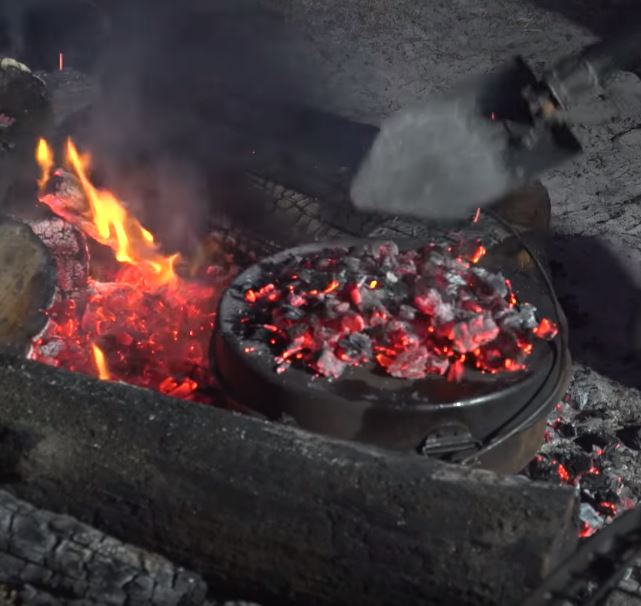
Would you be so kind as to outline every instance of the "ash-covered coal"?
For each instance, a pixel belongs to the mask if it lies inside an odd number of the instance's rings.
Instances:
[[[580,496],[581,537],[586,537],[596,532],[620,513],[635,506],[641,498],[641,392],[621,385],[584,366],[577,366],[573,383],[567,396],[558,404],[549,420],[544,443],[538,455],[525,472],[530,479],[557,482],[575,486]]]
[[[295,256],[282,264],[268,268],[261,284],[248,285],[245,294],[247,310],[239,327],[246,340],[264,342],[271,346],[277,372],[284,372],[294,363],[327,378],[339,378],[349,366],[372,364],[394,378],[420,379],[429,375],[442,376],[458,382],[468,368],[491,374],[524,370],[535,340],[554,338],[558,329],[549,319],[538,319],[534,306],[518,302],[508,280],[477,265],[486,250],[477,242],[447,246],[429,245],[421,249],[401,252],[396,244],[389,242],[348,248],[330,249],[303,257]]]

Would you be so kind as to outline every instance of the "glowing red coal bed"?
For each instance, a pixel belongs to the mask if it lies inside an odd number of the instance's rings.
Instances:
[[[85,293],[79,298],[64,297],[48,311],[50,321],[44,334],[34,345],[32,357],[47,364],[73,371],[153,389],[174,397],[196,401],[209,402],[213,381],[208,364],[208,345],[215,319],[215,292],[213,288],[184,282],[179,290],[146,289],[142,280],[138,283],[130,277],[130,282],[103,283],[91,280]]]
[[[558,329],[548,318],[537,319],[535,308],[527,303],[519,303],[508,280],[477,265],[486,250],[477,243],[445,247],[430,245],[418,250],[401,252],[393,242],[345,249],[334,249],[291,260],[270,270],[263,284],[248,287],[244,295],[248,312],[241,320],[241,329],[246,339],[268,342],[273,352],[276,372],[284,372],[293,364],[308,368],[314,373],[332,379],[340,377],[347,367],[371,364],[395,378],[420,379],[430,375],[443,376],[452,381],[461,380],[467,368],[491,374],[523,371],[536,339],[554,339]]]
[[[49,321],[42,335],[34,342],[30,356],[34,359],[59,368],[92,375],[104,380],[120,381],[156,390],[167,395],[192,401],[213,402],[217,392],[209,365],[208,353],[218,297],[238,271],[232,255],[226,255],[223,241],[209,239],[210,250],[203,244],[194,259],[183,259],[177,254],[165,254],[152,233],[143,226],[124,203],[110,190],[97,188],[90,179],[90,156],[80,153],[71,140],[67,141],[64,163],[67,170],[55,169],[54,150],[41,139],[35,154],[42,171],[39,200],[59,218],[49,218],[32,226],[56,259],[58,273],[58,299],[47,312]],[[90,240],[105,253],[110,252],[110,260],[99,264],[100,279],[90,271],[90,256],[87,244]]]

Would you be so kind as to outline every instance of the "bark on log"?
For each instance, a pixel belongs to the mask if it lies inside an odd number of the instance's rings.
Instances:
[[[40,506],[72,514],[113,535],[162,554],[203,576],[212,588],[263,603],[321,605],[514,604],[557,563],[564,547],[573,547],[575,499],[571,490],[446,465],[425,459],[327,439],[285,427],[207,407],[172,400],[144,390],[96,381],[32,363],[0,357],[0,474],[15,494]]]
[[[0,594],[0,603],[29,604],[121,605],[192,606],[212,606],[206,599],[207,587],[199,577],[173,565],[165,559],[118,541],[72,518],[37,509],[0,490],[0,582],[7,590],[4,597]]]
[[[6,218],[0,218],[0,350],[24,354],[34,337],[44,328],[47,320],[42,311],[50,305],[54,296],[56,285],[56,269],[54,261],[44,244],[33,232],[29,226]]]

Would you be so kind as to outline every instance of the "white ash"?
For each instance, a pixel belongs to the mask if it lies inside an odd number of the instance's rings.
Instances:
[[[498,197],[508,189],[511,177],[504,163],[504,140],[497,135],[497,128],[490,121],[477,116],[467,108],[450,100],[437,100],[423,107],[404,110],[383,122],[380,133],[353,182],[351,193],[354,204],[359,209],[401,216],[412,216],[447,220],[465,218],[472,215],[476,208]]]

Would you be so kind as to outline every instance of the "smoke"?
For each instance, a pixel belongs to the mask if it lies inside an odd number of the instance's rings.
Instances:
[[[140,186],[124,193],[139,202],[152,226],[160,230],[164,243],[185,246],[185,235],[199,236],[213,210],[237,215],[261,213],[251,198],[240,199],[238,190],[227,191],[228,176],[251,168],[255,147],[263,137],[275,132],[290,119],[287,107],[293,99],[304,103],[308,67],[301,63],[301,43],[280,16],[263,9],[257,0],[225,0],[176,2],[172,0],[133,0],[111,7],[112,37],[95,67],[102,88],[98,103],[94,106],[86,136],[112,183],[131,183],[130,175],[145,174],[154,182],[145,184],[148,195],[144,196]]]
[[[20,47],[35,15],[55,13],[64,5],[68,14],[102,14],[108,23],[108,36],[98,49],[84,40],[69,47],[66,66],[77,67],[90,63],[99,84],[100,95],[73,134],[84,148],[90,149],[103,183],[119,192],[158,234],[167,247],[185,247],[203,231],[213,210],[228,214],[255,216],[262,211],[252,198],[240,199],[237,186],[228,192],[227,184],[238,180],[229,178],[251,168],[257,144],[289,127],[291,105],[305,105],[309,80],[318,74],[307,62],[303,43],[282,16],[265,9],[258,0],[25,0],[6,0],[5,15],[15,48]],[[77,29],[77,20],[67,18],[68,27]],[[39,56],[32,47],[24,53],[33,58]],[[31,46],[43,43],[43,37],[31,39]],[[46,53],[56,56],[48,42]]]
[[[49,71],[55,69],[58,63],[58,52],[63,51],[77,68],[88,69],[92,66],[101,45],[104,41],[108,28],[108,21],[94,0],[0,0],[0,52],[28,64],[32,69]]]
[[[492,202],[507,190],[512,179],[505,163],[505,142],[501,128],[476,115],[470,108],[451,99],[435,100],[429,105],[400,112],[383,123],[380,133],[354,181],[352,188],[352,198],[359,209],[438,220],[458,220],[471,216],[476,208]]]

